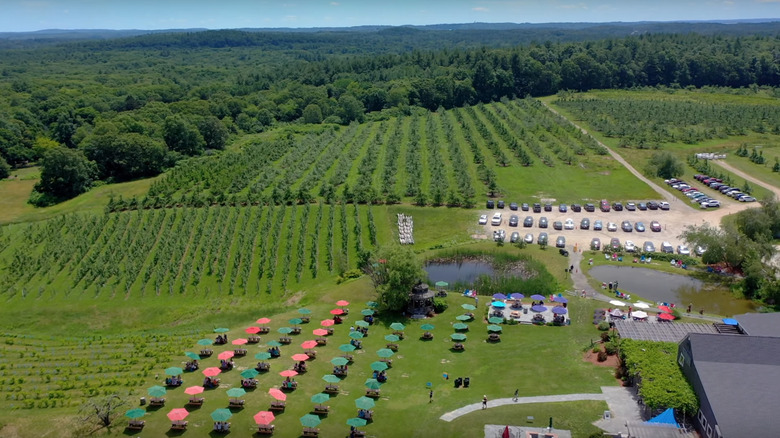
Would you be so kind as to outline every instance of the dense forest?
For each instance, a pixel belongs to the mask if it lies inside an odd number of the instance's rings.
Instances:
[[[73,196],[88,188],[93,180],[120,181],[155,175],[186,157],[224,148],[233,136],[262,132],[279,124],[349,124],[354,121],[382,120],[416,111],[456,108],[513,97],[550,95],[559,91],[656,86],[681,87],[739,87],[780,85],[780,24],[730,26],[728,33],[712,31],[722,25],[709,24],[702,33],[640,34],[616,37],[612,26],[600,32],[598,27],[565,30],[550,28],[534,29],[434,31],[409,28],[388,28],[373,32],[275,32],[213,31],[146,35],[99,41],[84,41],[0,51],[0,165],[20,166],[40,160],[44,170],[34,203],[45,204]]]

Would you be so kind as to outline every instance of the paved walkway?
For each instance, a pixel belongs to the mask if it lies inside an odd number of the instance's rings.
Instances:
[[[544,403],[593,400],[606,400],[605,395],[596,393],[588,394],[584,392],[579,394],[569,394],[545,396],[525,397],[519,397],[516,402],[511,398],[506,398],[491,400],[488,401],[488,408],[506,405],[519,404]],[[477,411],[482,410],[482,403],[480,402],[465,406],[441,415],[440,419],[449,422],[461,416]]]

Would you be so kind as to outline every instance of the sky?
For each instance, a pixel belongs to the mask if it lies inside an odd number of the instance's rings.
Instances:
[[[517,23],[705,20],[780,18],[780,0],[332,0],[46,0],[0,0],[0,32],[32,31],[46,29],[137,29],[224,28],[343,27],[365,25],[389,25],[488,22],[513,22]]]

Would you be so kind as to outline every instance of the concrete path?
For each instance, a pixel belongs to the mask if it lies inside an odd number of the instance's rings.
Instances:
[[[594,400],[606,400],[605,395],[596,393],[590,394],[571,394],[544,396],[526,397],[519,397],[516,402],[511,398],[506,398],[491,400],[488,401],[488,408],[506,405],[521,404],[559,402]],[[441,415],[440,419],[449,422],[459,417],[475,411],[483,410],[481,400],[480,402],[465,406]]]

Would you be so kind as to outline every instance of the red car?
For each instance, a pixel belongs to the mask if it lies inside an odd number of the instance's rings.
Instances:
[[[611,207],[610,206],[609,202],[606,200],[602,200],[600,204],[600,208],[602,212],[609,212]]]
[[[656,232],[660,232],[661,230],[661,226],[659,222],[657,221],[653,221],[650,223],[650,227],[651,231]]]

